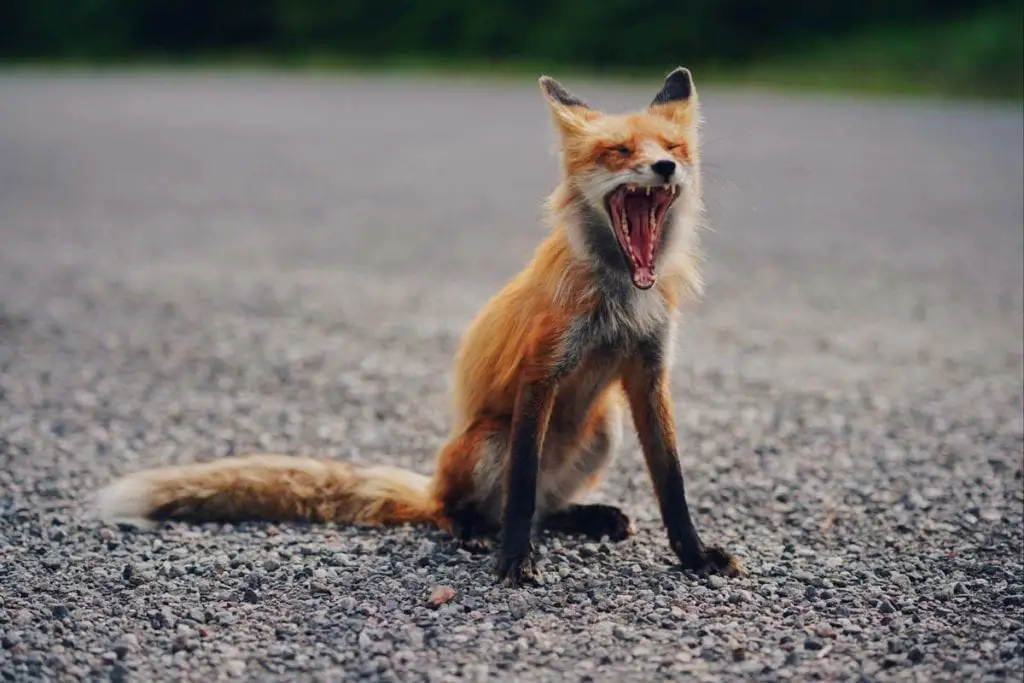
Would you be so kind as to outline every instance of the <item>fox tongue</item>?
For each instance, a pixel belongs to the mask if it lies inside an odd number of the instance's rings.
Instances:
[[[629,238],[635,262],[634,279],[639,286],[648,286],[653,283],[654,275],[652,262],[653,258],[653,240],[655,227],[651,221],[652,205],[651,199],[646,196],[626,197],[625,205],[626,215],[629,228]]]

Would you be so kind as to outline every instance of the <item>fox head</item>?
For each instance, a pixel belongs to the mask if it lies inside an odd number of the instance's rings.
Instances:
[[[596,110],[549,76],[542,76],[539,82],[558,132],[566,207],[575,214],[565,221],[573,247],[580,254],[628,275],[634,287],[647,290],[655,284],[659,265],[669,266],[674,254],[689,242],[701,210],[698,135],[699,113],[696,93],[690,71],[681,67],[668,74],[661,89],[645,109],[624,114],[609,114]]]

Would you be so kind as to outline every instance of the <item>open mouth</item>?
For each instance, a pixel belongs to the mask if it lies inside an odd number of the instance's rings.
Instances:
[[[651,288],[656,280],[655,265],[665,217],[670,206],[676,197],[677,189],[674,185],[644,186],[625,184],[619,186],[606,196],[606,204],[616,236],[630,266],[633,283],[637,287],[645,290]]]

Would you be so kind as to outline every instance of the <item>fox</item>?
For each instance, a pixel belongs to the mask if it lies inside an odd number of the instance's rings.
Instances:
[[[705,216],[701,187],[699,102],[691,71],[679,66],[669,73],[648,107],[618,115],[592,107],[548,75],[538,80],[556,134],[560,177],[545,206],[550,229],[524,268],[489,300],[465,330],[455,355],[450,434],[436,452],[432,476],[385,465],[363,467],[340,461],[277,453],[257,453],[139,471],[116,480],[98,492],[97,503],[102,519],[145,527],[172,520],[187,523],[256,521],[388,525],[433,525],[471,553],[494,553],[494,581],[512,588],[539,584],[536,538],[544,530],[620,542],[636,534],[632,520],[617,506],[582,502],[596,489],[620,445],[628,412],[635,430],[671,548],[683,569],[734,577],[746,573],[738,559],[724,548],[703,543],[690,513],[676,439],[670,379],[676,333],[683,305],[703,296],[699,235]]]

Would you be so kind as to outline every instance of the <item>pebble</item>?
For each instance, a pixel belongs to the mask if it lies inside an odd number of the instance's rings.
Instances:
[[[230,677],[235,678],[239,678],[244,675],[246,668],[246,664],[243,660],[233,659],[234,660],[229,660],[225,663],[224,668],[225,673]]]
[[[456,593],[455,589],[450,586],[437,586],[432,591],[427,600],[428,605],[436,608],[449,602],[455,597]]]
[[[820,622],[814,626],[814,631],[816,635],[822,638],[835,638],[837,634],[833,627],[829,624],[825,622]]]

